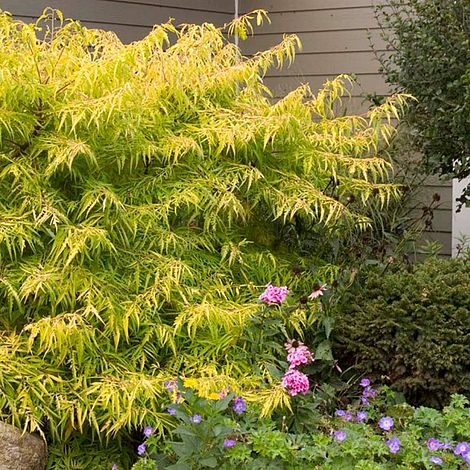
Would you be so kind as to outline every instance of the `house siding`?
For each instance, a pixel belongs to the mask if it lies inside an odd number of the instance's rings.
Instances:
[[[114,31],[124,43],[128,43],[142,38],[151,30],[153,25],[165,22],[170,18],[174,18],[175,24],[212,22],[220,26],[233,18],[233,0],[227,0],[0,0],[0,9],[11,12],[17,18],[30,23],[41,14],[44,9],[49,6],[61,10],[66,18],[73,18],[79,20],[88,27]]]
[[[274,98],[279,99],[302,83],[309,83],[313,91],[318,90],[325,81],[343,73],[354,75],[359,83],[353,88],[351,99],[343,101],[346,111],[354,113],[366,110],[370,103],[366,98],[367,94],[390,95],[390,90],[379,70],[379,64],[371,47],[372,42],[379,53],[386,53],[385,46],[380,36],[380,28],[375,17],[374,8],[381,0],[241,0],[241,12],[247,12],[260,7],[268,11],[271,23],[255,28],[255,35],[242,44],[244,54],[250,55],[273,46],[281,41],[283,34],[297,34],[302,42],[302,48],[298,53],[292,66],[288,68],[270,70],[265,78],[265,82],[273,92]],[[431,229],[425,233],[425,239],[438,241],[443,246],[442,255],[447,256],[451,255],[452,223],[452,193],[451,182],[445,182],[435,178],[430,178],[419,192],[413,205],[415,215],[419,217],[422,213],[422,208],[431,202],[434,194],[438,194],[440,198],[439,206],[434,212]]]

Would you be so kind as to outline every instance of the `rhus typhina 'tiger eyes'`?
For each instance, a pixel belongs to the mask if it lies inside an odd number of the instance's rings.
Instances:
[[[91,29],[71,20],[64,21],[60,12],[49,10],[34,24],[26,24],[0,12],[0,305],[0,326],[6,333],[0,350],[1,416],[29,431],[46,431],[52,446],[64,439],[82,439],[92,447],[112,436],[117,443],[150,422],[156,435],[170,428],[173,417],[159,406],[176,376],[197,377],[200,388],[249,392],[260,401],[271,399],[267,412],[289,399],[267,370],[260,374],[256,355],[240,352],[243,327],[264,308],[275,310],[285,298],[285,290],[258,303],[259,286],[289,284],[289,291],[306,295],[320,282],[302,250],[285,246],[282,229],[297,223],[347,231],[367,228],[368,220],[361,211],[361,204],[375,198],[383,204],[399,194],[399,188],[387,182],[390,165],[379,153],[394,131],[390,118],[397,116],[406,98],[397,95],[360,116],[335,116],[335,108],[352,81],[347,75],[328,81],[316,95],[305,84],[274,104],[262,79],[269,68],[292,62],[300,40],[287,34],[277,46],[246,58],[226,35],[246,36],[252,18],[260,22],[266,14],[261,10],[220,28],[211,24],[175,26],[171,22],[154,27],[145,39],[124,45],[113,32]],[[325,283],[332,283],[334,268],[323,265]],[[116,456],[104,451],[104,458],[119,466]],[[342,183],[325,191],[331,178]],[[302,274],[292,277],[293,266],[299,266]],[[347,203],[352,194],[356,199],[354,206]],[[296,320],[295,311],[286,321]]]

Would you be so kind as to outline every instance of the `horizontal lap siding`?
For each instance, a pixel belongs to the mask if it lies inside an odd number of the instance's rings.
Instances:
[[[80,20],[88,27],[115,31],[123,42],[128,43],[143,38],[151,29],[153,25],[163,23],[173,17],[175,24],[211,22],[220,25],[230,21],[233,16],[233,0],[90,0],[0,0],[0,8],[10,12],[18,18],[28,22],[32,21],[40,15],[44,9],[48,6],[61,10],[66,18],[72,18]]]
[[[271,22],[255,29],[255,35],[242,44],[244,54],[250,55],[273,46],[281,41],[283,34],[297,34],[302,42],[302,48],[297,54],[295,62],[288,68],[270,70],[265,82],[271,86],[275,97],[280,98],[295,88],[301,83],[309,83],[314,91],[321,87],[323,82],[342,73],[347,73],[355,76],[360,85],[353,88],[352,95],[357,96],[369,93],[389,94],[390,90],[382,76],[378,72],[379,64],[371,47],[371,43],[375,44],[380,53],[385,53],[371,0],[242,0],[243,11],[248,11],[258,7],[268,10]],[[366,102],[362,105],[366,110]]]
[[[357,30],[341,31],[330,31],[308,32],[296,33],[302,43],[301,53],[322,53],[327,52],[332,53],[355,52],[369,52],[371,49],[369,36],[362,28]],[[259,32],[256,37],[248,39],[244,44],[244,53],[248,54],[252,54],[259,50],[265,50],[277,44],[281,40],[281,35],[277,34],[263,34]],[[382,45],[380,37],[380,31],[376,30],[370,31],[371,39],[374,43]]]
[[[275,97],[279,98],[286,95],[290,91],[294,89],[300,84],[309,84],[312,90],[318,90],[328,80],[332,78],[330,74],[314,74],[310,75],[305,75],[291,76],[293,75],[270,76],[265,78],[264,82],[272,91]],[[378,79],[375,74],[362,73],[355,76],[357,83],[352,90],[353,96],[357,97],[363,94],[371,93],[371,90],[379,95],[383,95],[389,93],[389,87],[384,80]]]
[[[373,7],[357,7],[353,8],[346,8],[326,10],[298,11],[289,11],[278,13],[271,13],[270,18],[271,22],[255,30],[257,34],[296,33],[318,31],[342,31],[372,28],[377,29],[375,21]]]
[[[258,8],[264,9],[271,13],[278,12],[295,11],[293,12],[306,11],[310,12],[317,10],[331,10],[339,8],[366,7],[370,6],[372,3],[375,4],[380,3],[376,0],[373,2],[370,0],[241,0],[245,6],[248,6],[247,10]]]
[[[283,34],[296,34],[302,42],[302,47],[291,67],[270,70],[264,80],[265,84],[271,89],[275,98],[280,99],[301,84],[308,83],[315,93],[325,81],[343,73],[353,74],[359,83],[351,89],[352,98],[343,100],[343,108],[350,113],[363,113],[371,103],[365,98],[368,94],[389,95],[391,90],[379,72],[379,64],[371,48],[372,42],[380,53],[385,53],[385,48],[380,36],[380,29],[375,18],[374,6],[384,0],[241,0],[241,11],[246,12],[260,8],[268,10],[271,23],[255,29],[255,35],[242,44],[244,55],[252,55],[259,51],[268,49],[281,41]],[[413,214],[419,217],[422,213],[422,207],[430,205],[434,193],[440,194],[440,205],[434,212],[431,231],[426,233],[426,239],[439,241],[443,246],[443,255],[450,255],[451,249],[452,196],[450,183],[439,181],[435,178],[426,183],[413,203]]]

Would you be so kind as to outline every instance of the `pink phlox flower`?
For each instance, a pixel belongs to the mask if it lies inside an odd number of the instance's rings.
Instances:
[[[289,368],[291,369],[303,364],[307,364],[313,361],[312,353],[310,351],[306,346],[299,342],[300,345],[296,348],[291,348],[287,356],[287,360],[290,364]]]
[[[289,369],[293,369],[300,365],[304,364],[308,364],[314,360],[313,355],[308,348],[300,341],[291,339],[287,341],[284,345],[288,353],[287,360],[290,364]],[[296,344],[296,346],[293,345]]]
[[[316,288],[315,289],[308,297],[309,299],[313,300],[323,295],[323,294],[326,290],[326,284],[324,284]]]
[[[309,381],[307,375],[304,374],[295,369],[289,369],[285,374],[283,378],[281,383],[284,388],[288,391],[289,395],[294,396],[300,393],[305,395],[308,391],[309,387]]]
[[[220,399],[224,399],[230,392],[230,387],[227,387],[223,390],[221,390],[217,392],[219,395]]]
[[[283,302],[289,292],[288,288],[285,286],[279,287],[273,286],[270,282],[266,287],[265,291],[259,296],[259,300],[260,300],[268,304],[279,304]]]

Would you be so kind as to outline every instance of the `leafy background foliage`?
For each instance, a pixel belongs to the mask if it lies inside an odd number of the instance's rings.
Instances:
[[[383,36],[390,51],[381,55],[381,64],[387,81],[417,98],[417,101],[408,108],[407,116],[412,126],[417,130],[416,143],[419,149],[423,151],[428,168],[437,173],[462,179],[470,175],[469,141],[469,105],[470,27],[469,22],[470,4],[468,0],[453,1],[443,0],[389,0],[377,8],[379,21],[385,32]],[[470,199],[470,187],[459,199],[462,203]]]
[[[333,235],[366,228],[368,221],[360,207],[373,199],[383,205],[399,194],[397,186],[387,183],[391,165],[378,154],[394,133],[390,118],[397,117],[404,98],[398,95],[363,116],[334,116],[335,103],[347,90],[347,76],[328,82],[316,96],[304,85],[274,104],[262,79],[268,67],[292,61],[299,42],[295,36],[286,36],[280,45],[249,58],[242,57],[237,47],[224,38],[224,31],[210,24],[175,27],[170,23],[155,27],[144,40],[124,46],[113,33],[89,29],[69,20],[52,30],[51,16],[61,12],[48,12],[34,24],[23,24],[4,12],[0,16],[0,318],[2,344],[0,348],[0,416],[29,430],[45,432],[50,441],[68,444],[67,440],[120,438],[151,421],[160,433],[172,426],[163,406],[163,381],[179,374],[196,377],[203,394],[229,386],[263,401],[268,412],[288,398],[274,381],[268,369],[252,365],[259,358],[241,355],[240,336],[248,320],[257,314],[259,307],[253,300],[268,281],[288,285],[295,295],[307,295],[318,280],[331,281],[337,270],[284,240],[289,227],[322,225]],[[303,309],[294,309],[285,326],[290,332],[309,321]],[[249,32],[250,15],[226,26],[230,31]],[[351,196],[362,204],[349,206]],[[264,13],[254,13],[261,22]]]
[[[359,370],[384,380],[403,392],[410,403],[441,407],[447,403],[452,393],[470,394],[470,353],[468,346],[470,339],[470,295],[468,289],[470,278],[470,265],[461,259],[447,261],[431,259],[424,263],[413,265],[410,270],[382,271],[363,272],[355,289],[351,289],[345,294],[342,307],[337,315],[336,353],[341,364],[355,364]]]

